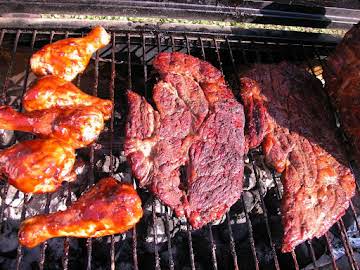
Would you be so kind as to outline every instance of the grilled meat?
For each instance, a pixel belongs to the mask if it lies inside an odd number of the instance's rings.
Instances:
[[[21,245],[32,248],[51,238],[65,236],[84,238],[93,237],[98,237],[125,232],[131,228],[139,221],[143,214],[140,197],[131,185],[117,182],[114,178],[109,177],[101,180],[84,194],[66,210],[44,215],[38,215],[27,219],[21,224],[19,232],[19,241]]]
[[[331,112],[328,108],[323,95],[320,82],[305,71],[289,63],[284,62],[276,65],[266,65],[258,64],[241,76],[242,89],[241,94],[244,104],[247,122],[246,129],[248,148],[256,147],[261,143],[268,164],[272,165],[278,172],[282,172],[282,181],[284,188],[284,196],[282,202],[282,209],[284,232],[282,251],[288,252],[294,249],[296,245],[314,237],[320,237],[345,213],[355,189],[355,180],[347,165],[346,156],[340,143],[335,133],[335,122]]]
[[[97,26],[86,36],[78,38],[70,38],[61,40],[45,46],[34,54],[31,58],[30,62],[32,71],[38,76],[51,75],[55,75],[67,81],[72,81],[78,74],[83,72],[87,66],[93,53],[109,44],[110,40],[110,35],[101,26]]]
[[[104,120],[108,120],[111,116],[113,108],[113,103],[109,100],[101,99],[97,97],[91,96],[83,92],[70,82],[68,82],[58,77],[49,75],[51,76],[46,76],[36,81],[26,92],[23,99],[23,106],[26,111],[31,112],[37,110],[42,110],[57,107],[65,108],[81,106],[92,106],[101,111],[104,116]]]
[[[80,148],[88,145],[95,141],[104,127],[104,119],[102,112],[93,107],[59,108],[52,108],[43,110],[24,113],[20,113],[9,106],[0,106],[0,129],[15,130],[34,133],[45,138],[53,138],[61,140],[65,142],[74,148]]]
[[[75,153],[73,147],[54,139],[39,139],[35,140],[25,141],[12,146],[0,152],[0,173],[6,177],[9,183],[25,193],[41,193],[52,192],[58,189],[63,181],[72,181],[76,178],[75,174],[72,170],[75,162]]]
[[[157,111],[143,98],[133,92],[128,92],[129,112],[126,128],[125,152],[134,174],[139,181],[141,186],[145,186],[155,193],[160,200],[175,210],[178,216],[186,215],[193,228],[199,228],[206,224],[219,218],[239,199],[242,189],[243,169],[244,137],[243,133],[244,123],[243,108],[235,99],[231,91],[226,84],[221,72],[208,63],[191,56],[180,53],[160,53],[154,60],[153,66],[160,73],[162,80],[157,83],[153,90],[153,97]],[[180,183],[180,170],[182,166],[186,166],[187,183]]]
[[[360,56],[359,52],[360,48],[360,24],[357,24],[346,34],[332,55],[327,58],[327,65],[324,66],[324,77],[326,84],[325,90],[326,89],[332,101],[339,113],[341,123],[353,146],[356,161],[360,166],[360,84],[359,86],[360,75],[359,71],[360,65]]]

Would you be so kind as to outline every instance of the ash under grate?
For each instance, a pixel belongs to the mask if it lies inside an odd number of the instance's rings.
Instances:
[[[265,165],[260,150],[254,151],[246,158],[243,196],[222,219],[200,230],[192,231],[186,221],[175,217],[170,209],[162,205],[147,191],[139,190],[143,202],[144,216],[136,228],[124,234],[96,239],[52,239],[46,244],[31,250],[17,246],[17,231],[20,221],[26,217],[45,212],[52,212],[63,209],[78,197],[90,185],[102,177],[110,174],[120,181],[134,182],[122,151],[126,106],[125,91],[132,88],[149,99],[156,77],[152,71],[151,63],[154,56],[161,51],[182,51],[206,60],[222,70],[234,90],[238,88],[235,74],[238,69],[254,62],[277,62],[285,59],[306,65],[317,74],[318,70],[310,67],[321,67],[322,61],[332,48],[332,45],[278,43],[221,36],[184,36],[147,33],[120,33],[112,33],[112,44],[94,56],[85,73],[74,81],[84,90],[92,94],[115,100],[115,113],[97,142],[91,147],[78,151],[78,179],[75,183],[65,184],[58,192],[48,195],[25,195],[3,182],[1,186],[1,201],[0,268],[7,269],[159,269],[314,269],[333,269],[356,269],[360,250],[359,231],[355,219],[360,203],[357,195],[354,199],[348,214],[322,238],[300,245],[293,254],[281,254],[279,250],[282,235],[280,211],[282,188],[279,177]],[[3,100],[21,110],[21,97],[26,88],[35,78],[29,70],[28,59],[33,51],[50,42],[70,36],[79,36],[80,33],[41,31],[36,32],[3,30],[0,37],[2,48],[0,54],[0,84]],[[0,131],[1,148],[15,142],[30,139],[31,135],[18,132]]]

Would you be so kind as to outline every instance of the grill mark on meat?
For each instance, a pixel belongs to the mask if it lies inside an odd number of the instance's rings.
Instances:
[[[141,147],[142,140],[146,143],[146,138],[139,138],[139,145],[134,144],[133,135],[137,134],[142,125],[147,125],[146,121],[138,122],[142,119],[137,115],[142,112],[139,107],[141,97],[133,92],[128,93],[130,109],[126,127],[125,153],[131,166],[135,176],[139,181],[141,186],[146,186],[164,203],[173,208],[178,216],[185,215],[194,228],[198,228],[223,216],[230,206],[238,200],[242,191],[243,169],[244,139],[244,118],[242,105],[236,101],[231,91],[226,84],[221,72],[206,62],[191,56],[180,53],[161,53],[155,57],[153,64],[155,69],[160,73],[161,79],[153,88],[153,97],[157,111],[148,104],[142,104],[142,108],[146,111],[158,112],[158,118],[152,141],[150,158],[152,162],[147,162]],[[181,171],[183,167],[186,172],[187,183],[181,180]],[[142,166],[145,162],[148,173],[144,175]]]
[[[355,161],[360,165],[360,90],[359,92],[360,86],[360,72],[359,74],[360,66],[360,24],[357,24],[350,29],[345,35],[343,39],[338,45],[334,53],[327,58],[327,64],[324,68],[324,77],[326,84],[325,88],[328,93],[333,104],[338,111],[341,124],[353,147],[351,150],[353,152]]]
[[[282,251],[287,252],[293,250],[295,246],[310,238],[322,236],[344,213],[355,190],[355,180],[346,162],[346,155],[336,135],[334,119],[325,101],[319,81],[306,72],[289,63],[284,62],[279,64],[267,65],[258,64],[242,75],[241,82],[242,86],[241,95],[244,102],[247,124],[246,131],[256,137],[246,136],[248,148],[252,148],[262,144],[267,163],[274,167],[278,172],[282,172],[282,181],[284,188],[284,195],[281,208],[283,217],[284,236],[283,240]],[[253,122],[259,120],[263,128],[257,129]],[[259,110],[258,114],[247,112],[255,109]],[[261,115],[257,120],[250,117]],[[251,106],[256,103],[256,107]]]

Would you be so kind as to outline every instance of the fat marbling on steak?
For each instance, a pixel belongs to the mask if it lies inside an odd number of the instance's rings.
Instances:
[[[325,90],[326,89],[332,101],[339,113],[341,123],[353,146],[355,156],[358,166],[360,166],[360,70],[360,23],[351,28],[351,30],[346,33],[343,39],[337,47],[334,53],[327,58],[327,65],[324,66],[324,77],[326,84]]]
[[[355,189],[355,180],[347,164],[346,155],[335,133],[335,121],[323,95],[321,83],[306,71],[286,62],[278,64],[258,64],[248,71],[241,75],[241,95],[244,105],[246,121],[245,131],[248,148],[253,148],[261,144],[264,152],[267,163],[274,167],[278,172],[282,172],[282,181],[284,188],[284,193],[282,201],[282,210],[284,233],[282,252],[290,252],[299,244],[314,237],[320,237],[345,213]]]
[[[199,228],[208,223],[220,218],[240,197],[242,191],[243,173],[244,138],[244,115],[242,105],[236,101],[231,90],[227,85],[220,71],[208,63],[191,56],[180,53],[161,53],[154,58],[153,67],[160,73],[161,79],[154,87],[153,94],[156,110],[145,99],[132,91],[128,92],[129,111],[126,128],[125,153],[130,164],[134,175],[139,181],[141,186],[149,188],[164,203],[174,209],[178,216],[186,216],[194,228]],[[181,181],[180,171],[185,171],[186,181]]]

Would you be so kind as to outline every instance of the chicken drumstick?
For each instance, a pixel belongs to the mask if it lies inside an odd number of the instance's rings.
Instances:
[[[40,79],[28,89],[23,98],[23,107],[29,112],[36,110],[42,110],[57,107],[61,107],[88,106],[94,106],[103,113],[105,120],[108,120],[111,116],[113,105],[112,101],[103,99],[89,95],[83,92],[73,84],[55,76],[46,76]]]
[[[58,139],[63,141],[75,148],[85,147],[95,141],[104,127],[104,118],[102,113],[94,107],[60,108],[54,108],[24,113],[18,112],[9,106],[0,106],[0,129],[15,130],[34,133],[42,137],[47,138],[49,137]]]
[[[0,174],[7,177],[9,184],[26,193],[41,193],[52,192],[59,188],[63,181],[73,181],[76,179],[75,174],[72,169],[75,162],[75,153],[72,147],[57,140],[53,139],[38,139],[36,140],[25,141],[12,146],[0,152]]]
[[[101,180],[84,194],[72,205],[66,210],[44,215],[40,215],[26,219],[20,226],[19,235],[19,242],[30,249],[51,238],[65,236],[84,238],[91,237],[99,237],[124,232],[133,227],[139,220],[143,214],[140,197],[131,185],[117,182],[114,178],[109,177]]]
[[[79,38],[70,38],[61,40],[45,46],[32,56],[30,62],[32,71],[38,76],[51,75],[55,75],[67,81],[72,81],[78,74],[83,72],[88,64],[92,54],[101,48],[105,47],[110,41],[110,35],[101,26],[97,26],[86,36]]]

